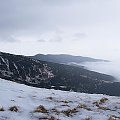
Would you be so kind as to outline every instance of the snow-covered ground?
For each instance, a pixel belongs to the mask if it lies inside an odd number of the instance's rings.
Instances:
[[[6,80],[0,79],[0,120],[120,120],[120,97],[108,96],[104,95],[90,94],[71,92],[67,91],[68,92],[58,90],[38,88],[31,87],[12,82]]]

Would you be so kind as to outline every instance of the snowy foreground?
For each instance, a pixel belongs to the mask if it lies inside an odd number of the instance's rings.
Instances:
[[[120,97],[115,97],[103,95],[91,94],[80,93],[70,92],[66,92],[58,90],[53,90],[36,88],[27,86],[1,79],[0,80],[0,120],[120,120]]]

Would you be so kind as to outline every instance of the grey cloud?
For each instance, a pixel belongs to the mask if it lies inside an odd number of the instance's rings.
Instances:
[[[44,0],[2,0],[0,2],[0,32],[9,33],[9,34],[18,33],[27,34],[29,35],[30,33],[35,34],[36,34],[39,32],[37,31],[42,32],[51,30],[55,30],[57,26],[66,26],[71,27],[75,26],[78,27],[82,26],[93,25],[99,22],[99,20],[103,20],[102,14],[103,15],[104,15],[104,21],[108,20],[111,21],[110,17],[106,14],[108,14],[106,10],[105,11],[106,5],[104,0],[100,0],[103,2],[101,2],[98,0],[95,1],[91,0]],[[103,5],[102,10],[100,6],[99,8],[99,3]]]
[[[23,54],[41,52],[47,53],[51,51],[52,53],[56,52],[57,53],[64,52],[72,54],[80,54],[102,56],[107,57],[109,52],[111,57],[112,47],[119,49],[116,51],[120,50],[119,46],[120,40],[119,32],[120,30],[120,17],[119,13],[120,9],[119,4],[120,4],[120,0],[0,0],[0,42],[16,42],[16,46],[10,44],[6,47],[5,45],[1,45],[0,49],[5,51],[8,50],[12,51],[11,47],[14,48],[13,53],[17,49],[18,55],[22,50]],[[50,32],[58,30],[55,34],[51,37],[47,36],[41,37],[43,35],[47,33],[52,33]],[[59,50],[57,45],[53,47],[53,44],[49,44],[50,42],[53,43],[57,42],[61,44]],[[40,42],[44,42],[44,51],[42,48],[43,44],[38,44],[34,42],[38,40]],[[19,43],[18,45],[16,41],[20,39],[21,41],[21,48],[18,49]],[[71,39],[78,40],[77,42],[72,41]],[[69,44],[69,48],[65,47]],[[63,30],[63,33],[58,29]],[[31,49],[33,46],[34,43],[34,49]],[[75,36],[72,34],[76,32]],[[36,38],[40,38],[38,39],[36,40]],[[24,48],[27,47],[27,49]],[[61,48],[62,45],[62,50]],[[102,50],[101,48],[102,45]]]

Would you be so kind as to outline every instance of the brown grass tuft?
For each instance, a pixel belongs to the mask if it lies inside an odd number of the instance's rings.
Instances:
[[[84,104],[80,104],[80,106],[79,104],[77,108],[81,108],[85,109],[89,111],[93,111]]]
[[[38,106],[34,111],[35,112],[48,113],[48,110],[42,105]]]
[[[53,97],[47,97],[47,99],[52,100],[53,100]]]
[[[108,98],[101,98],[99,104],[106,103],[104,102],[108,101]]]
[[[86,117],[85,120],[92,120],[92,118],[90,117]]]
[[[116,120],[116,119],[120,120],[120,117],[114,116],[116,115],[112,115],[107,119],[110,120]]]
[[[17,106],[13,106],[8,109],[13,112],[18,112],[19,111]]]
[[[68,116],[72,116],[72,114],[78,112],[77,109],[78,108],[72,108],[74,109],[69,109],[61,112],[64,113],[66,116],[70,117]]]
[[[55,118],[56,117],[51,116],[49,117],[42,117],[38,119],[41,120],[59,120]]]
[[[52,116],[49,118],[47,119],[49,120],[56,120],[56,118]]]
[[[2,108],[1,106],[0,111],[5,111],[3,107]]]
[[[109,108],[101,106],[97,107],[102,110],[111,110]]]
[[[60,110],[59,112],[56,108],[54,108],[49,111],[56,113],[57,115],[60,114]]]

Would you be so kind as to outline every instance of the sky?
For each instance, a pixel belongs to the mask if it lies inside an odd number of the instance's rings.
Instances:
[[[120,6],[120,0],[0,0],[0,51],[7,52],[15,54],[30,55],[34,55],[39,53],[48,54],[68,54],[75,55],[88,56],[96,58],[111,59],[120,59],[119,55],[120,51]]]

